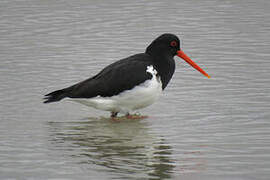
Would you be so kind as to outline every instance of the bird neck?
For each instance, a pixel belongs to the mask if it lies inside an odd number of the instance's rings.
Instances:
[[[154,61],[153,61],[155,69],[157,70],[158,74],[161,78],[162,84],[162,89],[165,89],[172,77],[175,71],[175,60],[172,58],[174,57],[161,55],[159,56],[155,56],[153,57]]]

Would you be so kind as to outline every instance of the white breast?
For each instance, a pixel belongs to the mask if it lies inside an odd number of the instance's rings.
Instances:
[[[117,95],[110,97],[100,97],[100,96],[88,99],[72,99],[72,100],[88,106],[107,111],[125,113],[131,113],[132,111],[146,107],[154,103],[159,97],[162,92],[162,84],[159,76],[157,76],[157,71],[153,68],[152,64],[151,66],[148,66],[146,72],[148,72],[152,74],[152,78],[137,86],[130,90],[127,90]]]

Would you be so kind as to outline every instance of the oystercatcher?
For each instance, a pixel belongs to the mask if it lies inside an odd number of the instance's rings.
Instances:
[[[71,98],[75,101],[94,108],[111,112],[111,116],[112,118],[116,117],[118,113],[123,113],[129,116],[131,112],[148,106],[154,103],[159,97],[170,81],[175,71],[175,65],[174,56],[176,55],[183,59],[192,66],[207,77],[210,78],[210,76],[188,57],[180,48],[180,40],[176,35],[167,33],[158,37],[147,47],[145,52],[122,59],[111,64],[106,67],[93,77],[66,88],[52,92],[46,95],[44,103],[49,103],[59,101],[65,98]]]

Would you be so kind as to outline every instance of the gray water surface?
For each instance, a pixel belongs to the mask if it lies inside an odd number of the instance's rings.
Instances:
[[[36,0],[18,1],[0,0],[0,179],[177,179],[269,179],[270,173],[270,0],[251,1],[219,0],[197,1],[193,0],[169,1],[97,1],[71,0],[48,1]],[[143,120],[128,120],[118,123],[110,121],[108,112],[103,112],[66,101],[46,105],[42,103],[43,95],[51,91],[65,87],[94,75],[105,66],[121,58],[144,51],[148,44],[159,35],[167,32],[176,34],[181,38],[182,48],[189,56],[211,75],[212,79],[207,79],[176,56],[177,69],[172,80],[157,103],[140,112],[150,117]]]

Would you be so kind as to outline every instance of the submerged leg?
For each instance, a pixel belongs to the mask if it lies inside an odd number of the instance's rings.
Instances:
[[[128,119],[144,119],[149,117],[147,116],[142,116],[138,114],[134,114],[132,115],[128,113],[126,115],[127,120]]]

